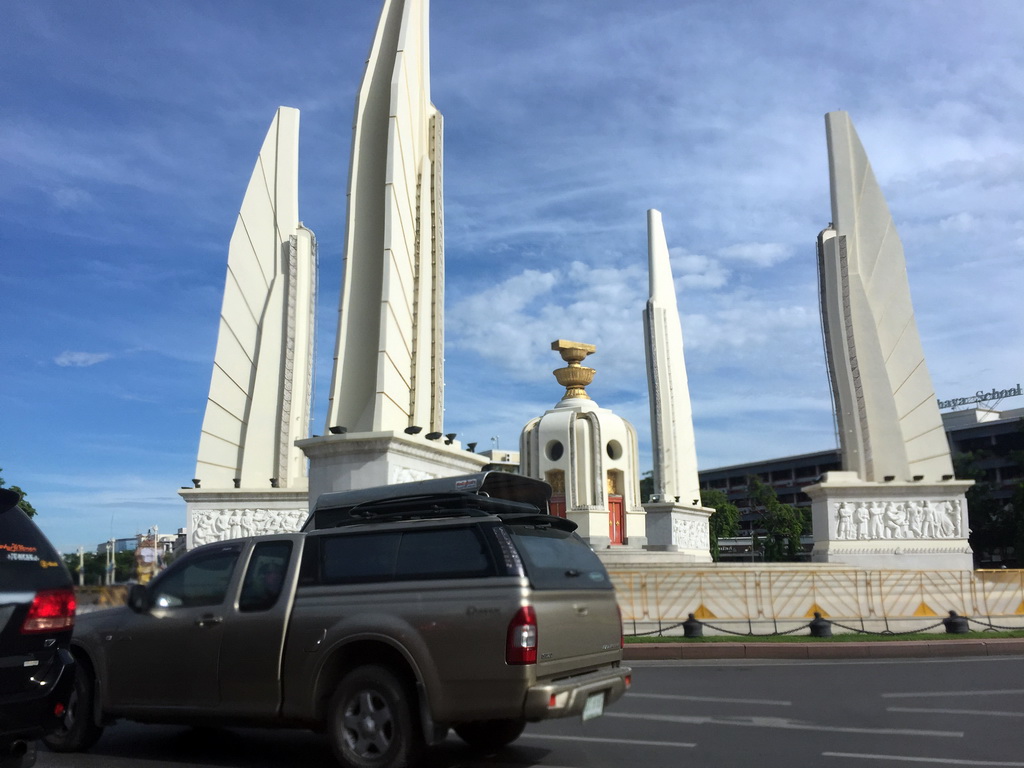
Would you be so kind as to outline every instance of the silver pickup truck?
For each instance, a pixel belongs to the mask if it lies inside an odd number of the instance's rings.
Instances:
[[[71,645],[78,663],[74,694],[62,729],[45,739],[52,750],[85,750],[98,739],[104,726],[120,718],[144,722],[302,727],[325,731],[340,764],[362,768],[397,768],[414,764],[426,746],[444,739],[450,728],[474,748],[493,749],[516,740],[528,722],[565,716],[597,717],[629,688],[630,670],[622,665],[622,629],[614,591],[604,567],[567,520],[546,513],[549,488],[542,482],[500,472],[322,495],[301,532],[212,543],[188,552],[147,586],[133,586],[127,606],[80,616]]]

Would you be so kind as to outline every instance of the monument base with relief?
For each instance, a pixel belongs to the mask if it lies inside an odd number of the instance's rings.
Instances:
[[[296,441],[309,460],[309,499],[311,504],[323,493],[371,487],[479,472],[489,461],[484,456],[462,449],[457,442],[446,444],[447,435],[434,440],[422,434],[408,435],[391,432],[370,432],[320,436]]]
[[[679,556],[677,562],[688,563],[708,563],[712,562],[709,546],[709,519],[714,510],[701,507],[686,506],[674,501],[652,501],[643,505],[646,515],[646,528],[648,543],[644,548],[649,551],[673,552]]]
[[[207,490],[199,488],[183,488],[178,492],[186,502],[187,549],[216,541],[245,537],[298,531],[308,515],[308,495],[305,489],[267,489]]]
[[[864,482],[853,472],[829,472],[816,484],[802,489],[811,497],[814,535],[812,562],[849,564],[871,569],[969,571],[973,569],[972,551],[968,542],[969,529],[965,494],[972,482],[949,479],[936,482]]]

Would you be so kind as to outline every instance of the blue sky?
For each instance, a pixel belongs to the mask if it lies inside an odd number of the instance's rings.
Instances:
[[[679,0],[432,0],[432,99],[445,117],[447,430],[485,447],[516,448],[521,426],[559,400],[553,338],[595,343],[593,399],[633,421],[641,436],[642,467],[650,466],[641,313],[647,295],[645,211],[662,210],[675,271],[701,469],[825,449],[836,446],[817,307],[814,238],[831,219],[823,113],[849,110],[891,208],[906,252],[918,324],[937,394],[944,399],[1021,382],[1024,246],[1024,4],[1011,0],[964,4],[950,1],[683,2]],[[7,0],[0,35],[0,275],[4,372],[0,377],[0,465],[4,479],[27,490],[44,530],[65,551],[158,526],[168,533],[186,524],[178,490],[192,478],[212,363],[229,238],[256,155],[277,105],[301,109],[300,215],[318,237],[321,266],[314,432],[322,433],[335,332],[353,102],[380,7],[375,0],[248,2]]]

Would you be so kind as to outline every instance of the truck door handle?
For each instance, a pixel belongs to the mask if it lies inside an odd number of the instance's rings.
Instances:
[[[210,615],[206,615],[196,620],[196,626],[203,627],[213,626],[222,623],[223,619],[222,617]]]

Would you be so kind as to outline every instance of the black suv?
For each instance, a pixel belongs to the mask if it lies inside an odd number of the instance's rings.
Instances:
[[[76,603],[71,576],[62,559],[39,529],[19,507],[20,495],[9,489],[0,488],[0,768],[26,768],[35,764],[35,740],[57,728],[66,714],[74,679],[74,661],[69,649],[74,621]]]

